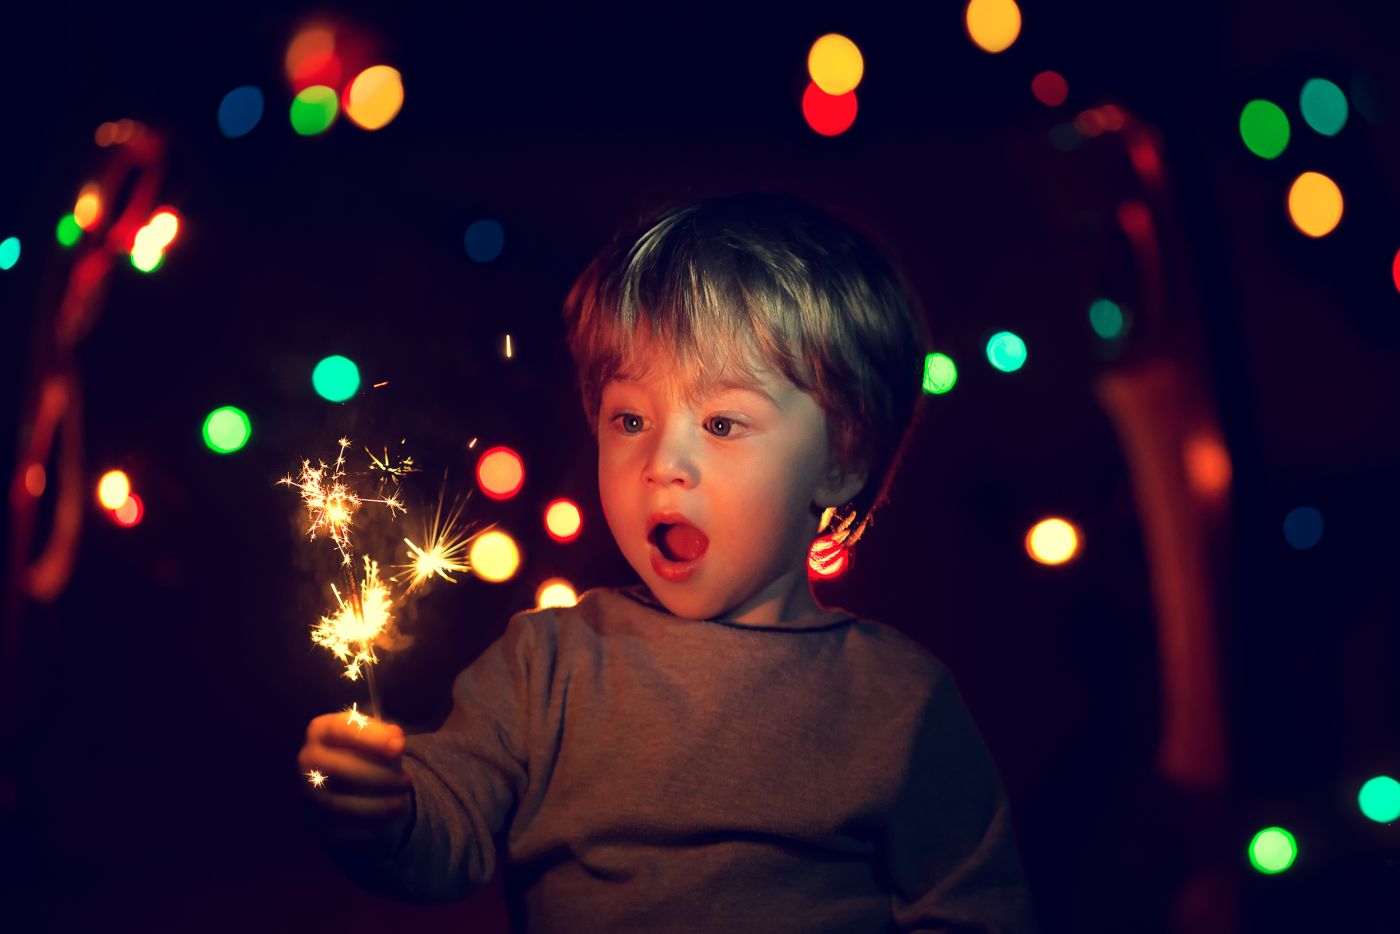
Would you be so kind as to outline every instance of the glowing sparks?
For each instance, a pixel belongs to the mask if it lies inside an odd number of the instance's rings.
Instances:
[[[457,582],[448,572],[463,573],[470,571],[471,567],[465,556],[470,543],[480,532],[469,535],[459,523],[463,504],[456,504],[444,522],[441,496],[436,511],[430,523],[425,525],[422,537],[424,544],[420,547],[407,537],[403,539],[409,550],[409,563],[395,566],[402,572],[392,579],[396,582],[407,577],[406,595],[414,592],[435,576],[452,583]]]
[[[321,788],[325,783],[327,779],[326,775],[318,770],[312,769],[306,773],[308,780],[313,787],[317,788]]]
[[[352,703],[351,707],[346,710],[347,716],[346,723],[356,725],[361,732],[370,722],[368,717],[357,710],[357,703]]]
[[[341,555],[343,566],[352,564],[350,536],[350,526],[355,513],[364,502],[372,502],[387,506],[392,517],[395,510],[406,512],[400,501],[393,495],[380,499],[362,499],[345,483],[345,452],[351,443],[344,437],[339,442],[339,451],[333,467],[328,467],[323,461],[313,468],[310,460],[304,460],[299,480],[289,476],[278,482],[299,489],[309,517],[308,534],[314,541],[318,532],[331,538]],[[389,469],[387,451],[384,463],[374,460],[388,475],[395,478],[411,470],[411,458],[396,468]]]
[[[365,571],[363,581],[358,583],[358,594],[352,592],[350,601],[343,599],[333,584],[332,589],[338,604],[336,612],[328,617],[323,617],[313,629],[312,636],[314,642],[328,649],[346,664],[345,677],[357,681],[364,665],[376,663],[373,641],[390,625],[392,602],[388,589],[378,576],[378,564],[368,557],[363,557]]]

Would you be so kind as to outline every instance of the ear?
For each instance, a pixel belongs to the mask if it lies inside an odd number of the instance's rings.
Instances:
[[[827,475],[823,483],[813,492],[813,503],[822,508],[843,506],[852,501],[856,495],[865,485],[869,471],[861,464],[848,469],[841,465],[838,458],[833,455],[829,458]]]

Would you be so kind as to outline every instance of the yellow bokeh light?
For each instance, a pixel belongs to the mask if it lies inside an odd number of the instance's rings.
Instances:
[[[549,504],[545,516],[546,529],[555,540],[566,542],[576,537],[581,529],[582,520],[580,508],[568,499],[559,499]]]
[[[1021,13],[1014,0],[970,0],[966,9],[965,22],[970,37],[977,46],[990,53],[999,53],[1010,47],[1018,38],[1021,27]]]
[[[493,530],[481,534],[473,541],[468,559],[474,574],[481,579],[492,582],[503,582],[514,576],[520,566],[520,553],[516,542],[507,534],[501,531]]]
[[[131,490],[129,479],[125,473],[119,470],[111,470],[104,474],[99,481],[97,492],[99,501],[104,508],[113,510],[119,508],[126,502]]]
[[[537,608],[556,607],[571,607],[577,604],[578,596],[573,586],[566,580],[562,578],[551,578],[541,584],[536,593]]]
[[[830,33],[816,40],[809,51],[808,68],[811,79],[822,91],[830,95],[837,96],[850,92],[858,86],[863,76],[863,57],[855,43],[844,35]]]
[[[97,224],[101,217],[102,203],[100,188],[97,183],[88,183],[81,191],[74,208],[73,213],[74,219],[80,228],[84,230],[91,230]]]
[[[1078,533],[1073,525],[1061,518],[1049,518],[1036,523],[1027,534],[1025,543],[1027,551],[1031,558],[1042,564],[1057,565],[1065,563],[1078,555],[1080,541]]]
[[[1340,221],[1343,211],[1343,196],[1337,184],[1327,176],[1316,172],[1304,172],[1293,182],[1288,195],[1288,209],[1291,220],[1300,231],[1310,237],[1322,237],[1332,232]]]
[[[386,65],[377,65],[366,69],[353,80],[346,95],[345,110],[348,117],[359,126],[368,130],[377,130],[387,125],[398,113],[404,101],[404,93],[401,75],[396,69]]]

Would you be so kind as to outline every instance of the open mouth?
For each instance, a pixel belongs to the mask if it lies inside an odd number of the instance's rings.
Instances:
[[[695,561],[702,557],[708,547],[708,538],[701,530],[687,523],[658,523],[651,531],[649,539],[667,561],[678,563]]]

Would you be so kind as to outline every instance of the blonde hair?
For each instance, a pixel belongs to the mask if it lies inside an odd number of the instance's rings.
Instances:
[[[608,381],[639,365],[649,368],[673,362],[696,376],[699,391],[719,380],[747,372],[752,347],[766,364],[815,398],[827,414],[831,446],[844,470],[867,470],[867,481],[849,505],[855,511],[845,517],[849,545],[862,533],[875,508],[883,503],[920,403],[923,357],[928,344],[926,327],[897,271],[870,239],[834,217],[788,195],[751,193],[710,199],[666,210],[629,236],[618,237],[591,262],[572,287],[563,305],[569,346],[578,371],[583,407],[595,434],[601,391]],[[662,347],[671,359],[638,360],[637,349]]]

